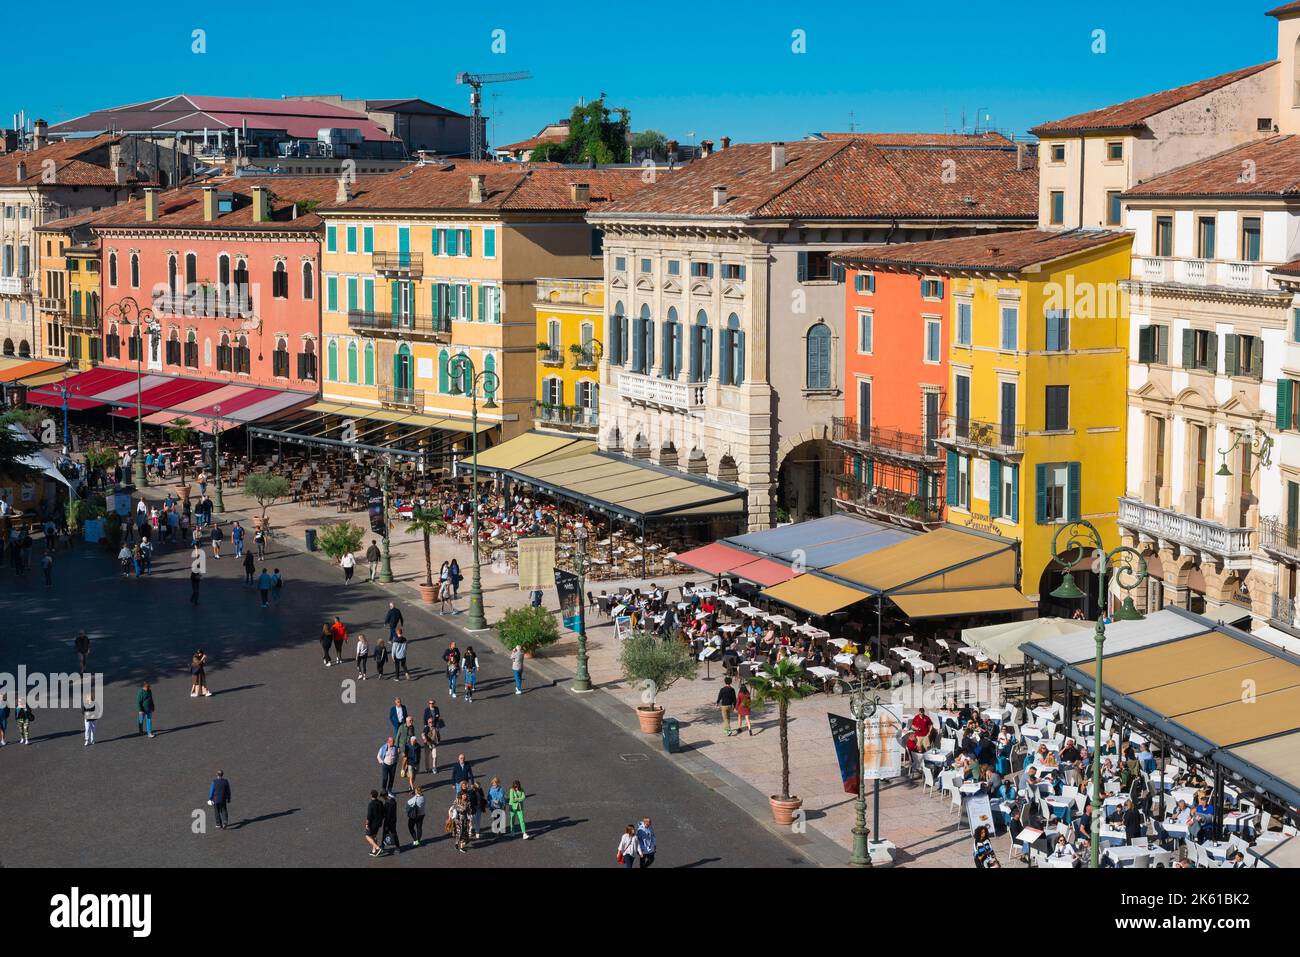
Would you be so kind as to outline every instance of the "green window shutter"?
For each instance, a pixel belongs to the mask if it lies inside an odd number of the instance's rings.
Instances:
[[[1257,378],[1262,378],[1263,356],[1263,345],[1262,338],[1256,337],[1253,342],[1250,368],[1253,376]]]
[[[338,300],[337,277],[331,276],[326,279],[327,309],[330,311],[337,311]]]
[[[346,253],[355,253],[357,250],[357,235],[355,226],[346,226]]]
[[[1007,466],[1011,471],[1009,482],[1011,493],[1011,512],[1008,518],[1014,522],[1019,522],[1019,465],[1009,465]]]
[[[332,225],[327,227],[326,232],[326,248],[327,252],[333,253],[337,251],[337,227]]]
[[[1036,484],[1035,493],[1036,520],[1037,524],[1045,524],[1047,520],[1047,465],[1039,463],[1035,465],[1035,480]]]
[[[330,381],[338,381],[338,358],[337,341],[331,340],[328,345],[327,350],[327,376]]]
[[[1155,327],[1147,326],[1139,329],[1138,347],[1139,357],[1139,362],[1144,363],[1153,362],[1155,357]]]
[[[398,281],[393,281],[390,286],[391,296],[391,316],[396,320],[400,313],[400,285]]]
[[[477,289],[477,317],[479,322],[483,322],[487,320],[486,302],[486,295],[487,287],[483,285],[479,285]]]
[[[374,279],[369,277],[364,280],[364,308],[367,313],[374,313]]]
[[[464,256],[472,256],[472,231],[468,229],[462,230],[462,243]]]
[[[364,384],[369,386],[374,384],[375,378],[375,355],[373,343],[367,343],[364,354]]]
[[[1067,466],[1067,520],[1072,521],[1078,521],[1081,515],[1080,502],[1081,491],[1080,478],[1081,466],[1079,462],[1070,462]]]
[[[486,258],[493,258],[496,254],[496,230],[493,228],[486,228],[483,234],[483,253]]]
[[[1193,368],[1195,359],[1194,346],[1194,332],[1190,329],[1183,329],[1182,364],[1184,368]]]
[[[441,230],[434,227],[431,231],[431,255],[436,256],[441,255]]]
[[[946,500],[948,507],[956,506],[958,499],[958,454],[950,449],[947,453],[946,478]]]
[[[856,481],[862,482],[863,478],[863,458],[859,455],[853,455],[853,475]]]
[[[435,320],[440,320],[442,317],[442,303],[443,299],[442,292],[443,284],[435,283],[432,287],[432,315]]]
[[[1218,334],[1212,331],[1209,335],[1207,353],[1207,360],[1209,371],[1217,374],[1218,368]]]
[[[347,305],[349,312],[357,310],[358,300],[357,281],[355,277],[348,277],[347,282]]]
[[[1002,462],[997,459],[990,459],[990,468],[989,514],[992,519],[1001,517],[1002,496],[1001,491],[1001,478]]]
[[[1169,358],[1169,327],[1162,325],[1156,327],[1156,335],[1157,347],[1156,349],[1157,361],[1162,364],[1168,364]]]
[[[1225,338],[1225,365],[1224,370],[1226,375],[1230,376],[1238,374],[1239,370],[1239,337],[1234,334],[1228,334]]]
[[[1300,484],[1288,480],[1287,485],[1287,500],[1286,523],[1289,532],[1288,543],[1294,546],[1295,538],[1295,532],[1300,525]]]
[[[373,242],[374,231],[372,226],[365,226],[363,229],[363,252],[368,254],[373,252],[374,245]]]
[[[874,485],[874,460],[867,460],[865,464],[866,466],[866,476],[865,480],[867,485],[870,486]]]
[[[449,371],[449,357],[446,350],[442,350],[439,355],[438,370],[438,383],[439,391],[444,394],[448,393],[450,388]]]
[[[450,256],[454,256],[458,255],[458,231],[453,229],[448,229],[444,231],[444,247],[445,255]]]
[[[1286,430],[1291,428],[1291,415],[1293,382],[1288,379],[1278,379],[1277,384],[1277,391],[1275,425],[1280,430]]]

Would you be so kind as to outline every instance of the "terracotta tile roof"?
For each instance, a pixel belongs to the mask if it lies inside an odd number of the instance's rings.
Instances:
[[[1037,219],[1038,166],[1032,161],[1018,171],[1015,148],[962,149],[881,147],[857,136],[829,141],[787,142],[785,168],[771,171],[772,143],[738,144],[691,163],[650,188],[610,206],[606,213],[622,216],[653,215],[739,218],[886,219],[895,217],[957,219]],[[727,187],[726,205],[716,210],[713,205],[714,185]]]
[[[1033,265],[1047,262],[1122,240],[1131,240],[1131,235],[1123,232],[1091,230],[1050,231],[1045,230],[1015,230],[1004,232],[906,244],[865,246],[836,253],[834,258],[851,264],[908,269],[1005,272],[1017,272]]]
[[[375,209],[395,210],[518,211],[594,211],[645,188],[642,168],[598,169],[572,168],[556,164],[506,164],[491,162],[458,161],[453,163],[417,165],[372,178],[355,190],[354,199],[340,207],[331,201],[325,208],[347,211]],[[475,204],[469,202],[471,174],[484,176],[483,202]],[[571,197],[570,184],[584,183],[590,186],[590,201],[578,202]]]
[[[1294,0],[1294,2],[1286,3],[1267,12],[1265,16],[1270,16],[1278,18],[1300,13],[1300,0]]]
[[[1144,96],[1118,104],[1042,124],[1029,131],[1041,138],[1059,133],[1130,129],[1142,126],[1147,119],[1168,109],[1188,102],[1259,73],[1275,65],[1277,61],[1272,61],[1164,91]]]
[[[820,132],[819,136],[827,140],[858,139],[878,145],[913,146],[1005,145],[1009,145],[1012,141],[1002,134],[997,132],[965,133],[932,133],[916,132],[894,133],[866,132]]]
[[[497,147],[496,151],[526,151],[547,143],[562,143],[567,138],[566,134],[556,133],[552,134],[540,134],[522,141]]]
[[[1300,137],[1288,134],[1249,143],[1179,168],[1132,187],[1124,193],[1124,197],[1231,196],[1292,196],[1300,194]]]
[[[1285,264],[1272,268],[1270,272],[1276,275],[1292,277],[1300,277],[1300,260],[1294,260]],[[1300,0],[1296,3],[1291,5],[1300,11]]]
[[[45,182],[46,163],[52,160],[56,184],[84,186],[109,186],[116,185],[112,171],[107,166],[108,147],[122,140],[121,136],[103,135],[87,139],[67,140],[53,143],[39,150],[0,154],[0,187],[19,184],[17,173],[20,162],[26,165],[26,178],[21,181],[26,186],[40,186]],[[87,161],[84,157],[97,152],[103,157],[104,165]],[[129,174],[128,183],[135,185],[147,185],[148,180],[141,180]]]
[[[271,177],[220,177],[205,181],[202,185],[187,185],[162,192],[157,196],[159,216],[151,222],[144,219],[144,201],[142,197],[92,214],[87,221],[96,230],[107,231],[117,227],[169,229],[174,228],[241,229],[263,231],[300,231],[313,229],[320,224],[320,216],[302,211],[296,219],[291,216],[293,203],[332,203],[337,195],[338,181],[331,177]],[[221,192],[235,193],[235,207],[231,212],[218,214],[217,219],[209,223],[203,219],[203,185],[214,186]],[[272,196],[272,220],[264,223],[254,223],[251,201],[252,188],[257,185],[269,186]],[[362,176],[356,181],[361,188],[372,178]]]

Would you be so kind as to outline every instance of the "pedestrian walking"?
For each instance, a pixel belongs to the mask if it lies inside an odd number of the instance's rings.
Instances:
[[[457,757],[457,763],[452,766],[451,773],[451,780],[455,793],[459,794],[463,788],[471,786],[475,780],[472,766],[467,762],[464,754],[460,753]]]
[[[340,563],[344,573],[344,581],[345,585],[351,583],[355,566],[355,559],[350,551],[342,556]]]
[[[410,680],[411,676],[407,664],[407,641],[399,624],[392,639],[392,653],[395,669],[394,680]]]
[[[207,803],[213,807],[216,826],[219,830],[227,828],[229,823],[228,808],[232,795],[231,785],[224,775],[224,771],[219,769],[210,785],[209,795]]]
[[[616,858],[617,863],[625,868],[630,869],[636,865],[638,844],[635,825],[629,824],[619,841]]]
[[[43,555],[41,563],[45,587],[52,587],[52,581],[53,559],[48,551]]]
[[[394,741],[399,753],[399,777],[405,779],[407,766],[406,753],[407,744],[412,736],[416,736],[417,732],[413,725],[411,716],[403,709],[404,717],[395,729]]]
[[[356,634],[356,661],[359,680],[367,680],[367,665],[369,657],[369,645],[362,633]]]
[[[210,536],[213,558],[218,560],[221,556],[221,546],[224,539],[224,533],[219,524],[214,524]]]
[[[426,812],[426,800],[422,790],[419,785],[413,785],[412,794],[406,804],[408,828],[414,847],[421,846],[423,824]]]
[[[405,724],[408,713],[400,697],[394,699],[393,705],[390,709],[389,715],[389,719],[394,735],[396,735],[400,727]]]
[[[448,820],[446,829],[453,837],[457,852],[466,853],[466,847],[470,839],[471,828],[467,794],[458,794],[448,811]]]
[[[731,715],[737,701],[736,692],[732,685],[732,677],[728,675],[724,677],[724,682],[716,697],[716,704],[719,708],[724,725],[725,735],[731,737],[734,733],[731,727]]]
[[[334,621],[331,627],[333,646],[333,664],[342,664],[342,651],[348,636],[347,629],[338,616],[335,616]]]
[[[82,707],[83,715],[84,746],[89,747],[95,743],[95,736],[98,714],[98,710],[92,697],[88,693],[83,699]]]
[[[283,586],[283,579],[279,568],[274,568],[272,575],[272,599],[274,603],[278,604],[280,600]]]
[[[152,559],[154,547],[151,541],[147,539],[141,543],[140,548],[141,563],[145,575],[151,575]]]
[[[397,814],[397,807],[395,797],[390,791],[384,800],[384,819],[380,846],[394,853],[399,850],[399,846]]]
[[[260,524],[255,530],[253,538],[257,559],[260,561],[265,560],[267,532]]]
[[[511,664],[515,685],[515,694],[518,695],[522,694],[524,656],[524,651],[522,647],[516,646],[511,653]]]
[[[201,696],[212,696],[206,685],[206,665],[208,658],[204,651],[200,648],[192,656],[191,664],[192,686],[190,696],[194,697]]]
[[[130,575],[133,552],[129,544],[124,542],[117,555],[122,576],[126,577]],[[17,562],[21,559],[17,558],[19,554],[14,545],[11,551],[15,557],[14,561],[15,571],[17,571]]]
[[[457,679],[461,658],[461,654],[454,640],[449,643],[448,649],[443,654],[443,659],[446,664],[449,691],[451,698],[456,699]]]
[[[244,543],[245,531],[239,521],[235,521],[231,531],[231,538],[235,557],[240,558],[245,554],[244,547]]]
[[[524,840],[529,839],[524,816],[524,809],[526,796],[519,780],[514,780],[507,795],[508,815],[508,830],[512,833],[517,822]]]
[[[321,625],[321,633],[319,637],[319,641],[322,651],[324,665],[331,668],[332,664],[330,655],[333,642],[333,632],[330,624],[326,623]]]
[[[155,705],[150,683],[146,681],[142,683],[136,698],[138,734],[146,734],[150,738],[155,737],[153,726],[153,716]]]
[[[390,651],[384,638],[380,637],[376,642],[373,654],[378,676],[381,680],[385,677],[384,670],[390,656]]]
[[[366,840],[371,847],[370,856],[375,858],[381,854],[381,848],[376,839],[381,832],[384,818],[384,804],[379,797],[379,791],[372,790],[367,808],[364,829]]]
[[[487,808],[487,798],[480,782],[475,781],[469,789],[470,810],[473,827],[473,836],[475,840],[481,838],[481,821],[482,815]]]
[[[462,659],[463,685],[463,698],[466,703],[472,702],[476,683],[476,676],[478,668],[478,658],[472,646],[468,646]]]
[[[82,630],[78,634],[74,640],[74,647],[77,656],[79,667],[79,673],[84,674],[86,670],[87,659],[90,652],[91,643],[86,632]]]
[[[651,819],[646,816],[636,831],[638,846],[639,867],[647,868],[653,865],[656,851],[656,841]]]
[[[746,684],[742,682],[737,697],[736,709],[737,721],[737,733],[746,728],[749,736],[753,736],[753,730],[751,717],[752,697],[750,690]]]
[[[191,592],[190,603],[197,606],[199,602],[199,595],[201,580],[201,573],[192,567],[190,574]],[[197,549],[191,554],[198,555]]]
[[[374,583],[377,579],[377,574],[381,557],[381,553],[376,541],[373,539],[366,551],[365,557],[369,567],[369,582]]]
[[[243,566],[245,574],[245,585],[254,585],[255,565],[255,560],[252,553],[248,552],[243,554]]]
[[[30,726],[36,719],[34,710],[23,698],[19,696],[14,714],[20,734],[20,743],[24,745],[30,745]]]
[[[452,587],[452,599],[458,598],[459,587],[463,577],[457,559],[453,558],[448,567],[448,579]]]
[[[419,771],[422,747],[421,737],[418,729],[414,727],[413,718],[408,717],[406,726],[404,726],[406,739],[403,751],[404,762],[403,775],[408,783],[408,790],[414,792],[416,785],[416,777]]]
[[[490,782],[487,794],[488,810],[494,832],[496,831],[496,824],[498,813],[504,825],[507,807],[507,798],[505,789],[502,784],[499,777],[494,776]]]
[[[381,746],[377,753],[376,759],[381,769],[381,792],[387,794],[391,792],[393,787],[397,766],[398,753],[393,736],[389,736]]]
[[[272,577],[267,569],[263,568],[257,580],[257,585],[261,602],[261,607],[265,608],[269,607],[270,599],[270,595],[273,583]]]
[[[388,602],[388,610],[385,617],[384,622],[389,628],[389,640],[394,640],[398,629],[404,624],[403,616],[400,610],[396,608],[394,602]]]
[[[8,704],[6,695],[0,694],[0,747],[8,746],[6,737],[8,721],[11,715],[11,710]]]
[[[439,584],[440,613],[445,614],[455,614],[455,609],[453,599],[453,592],[451,584],[448,579],[443,579]]]
[[[427,718],[421,735],[422,741],[426,773],[435,773],[437,769],[437,747],[440,742],[440,735],[434,718]]]

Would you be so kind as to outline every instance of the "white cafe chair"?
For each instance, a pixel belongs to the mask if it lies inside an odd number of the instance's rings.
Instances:
[[[936,788],[933,772],[929,766],[922,764],[922,774],[924,781],[924,790],[933,796]]]

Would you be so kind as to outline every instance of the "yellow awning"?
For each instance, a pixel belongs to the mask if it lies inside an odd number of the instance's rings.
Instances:
[[[1014,562],[994,561],[977,572],[972,566],[1001,552],[1011,555],[1012,542],[994,540],[946,526],[902,541],[862,556],[824,569],[830,575],[879,591],[891,591],[895,589],[934,590],[956,586],[970,588],[1011,584],[1014,579]],[[953,579],[925,586],[919,583],[941,575],[949,576]]]
[[[57,373],[54,378],[61,378],[65,370],[66,363],[62,362],[18,357],[2,357],[0,361],[0,382],[14,382],[27,381],[27,384],[33,384],[28,380],[32,377],[45,375],[52,372]]]
[[[802,610],[814,615],[826,615],[857,603],[871,596],[866,592],[805,573],[786,582],[762,590],[762,595],[794,608]]]
[[[543,458],[565,457],[594,451],[595,443],[589,440],[532,432],[527,432],[492,448],[479,453],[476,460],[480,468],[510,470]],[[464,464],[471,464],[473,460],[469,459]]]
[[[369,406],[345,404],[323,401],[309,406],[306,411],[349,418],[358,418],[422,428],[437,428],[451,431],[472,432],[472,420]],[[495,427],[498,422],[479,420],[478,429],[480,434]]]
[[[994,612],[1027,611],[1037,607],[1013,587],[997,587],[993,588],[922,593],[890,594],[890,599],[911,619],[967,615]]]
[[[28,376],[22,380],[22,384],[29,388],[35,388],[59,381],[67,375],[67,371],[61,367],[55,370]]]

